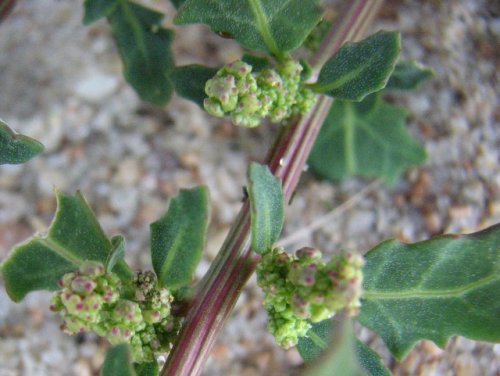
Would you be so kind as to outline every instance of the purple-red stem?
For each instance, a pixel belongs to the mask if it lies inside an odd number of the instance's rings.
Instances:
[[[176,342],[161,372],[161,376],[195,376],[200,374],[203,366],[225,321],[230,314],[245,284],[255,269],[259,257],[250,251],[250,218],[249,203],[245,202],[221,249],[201,283],[189,309]],[[321,96],[312,110],[306,115],[299,117],[282,132],[271,150],[266,162],[274,175],[281,179],[285,200],[289,201],[295,189],[317,135],[332,103],[332,99]],[[317,77],[318,71],[327,59],[335,53],[345,41],[353,41],[360,37],[381,5],[382,0],[351,0],[323,41],[317,53],[311,60],[313,71],[313,77]]]

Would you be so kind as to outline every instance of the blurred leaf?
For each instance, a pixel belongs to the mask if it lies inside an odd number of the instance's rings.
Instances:
[[[346,43],[325,63],[320,72],[317,83],[309,86],[316,92],[323,93],[338,99],[356,101],[361,101],[366,95],[380,90],[384,88],[394,68],[400,52],[400,35],[395,32],[381,31],[357,43]]]
[[[114,346],[108,349],[101,371],[101,376],[137,376],[132,365],[130,348],[128,344],[123,343]]]
[[[313,323],[311,328],[308,333],[308,337],[300,337],[297,348],[301,356],[305,362],[310,362],[318,358],[324,350],[328,347],[328,343],[332,337],[332,329],[334,325],[334,320],[329,319],[317,323]],[[368,376],[389,376],[391,375],[390,371],[386,368],[378,354],[362,342],[356,339],[355,342],[355,350],[358,362]]]
[[[121,1],[119,0],[84,0],[84,11],[83,24],[88,25],[102,18],[106,17],[111,14]]]
[[[390,77],[384,90],[413,90],[418,88],[422,82],[434,76],[434,71],[431,69],[426,67],[415,61],[399,61],[396,65]]]
[[[251,222],[252,244],[252,250],[258,253],[262,253],[270,249],[277,240],[282,230],[284,219],[284,198],[280,179],[272,175],[267,166],[251,163],[248,173],[248,192],[251,208]]]
[[[44,148],[41,143],[29,137],[16,133],[6,125],[7,124],[0,120],[0,164],[19,164],[27,161],[36,155],[42,152]]]
[[[361,313],[358,318],[361,323],[379,334],[393,354],[400,360],[420,338],[431,340],[441,347],[445,346],[450,336],[457,335],[464,336],[471,339],[496,342],[500,341],[500,225],[496,225],[483,231],[467,235],[447,235],[412,244],[403,244],[395,240],[386,241],[368,252],[365,258],[366,263],[363,269],[365,290]]]
[[[205,92],[205,83],[215,75],[218,70],[217,68],[212,68],[196,64],[186,66],[176,67],[173,72],[171,78],[177,93],[178,94],[183,97],[194,102],[202,108],[203,108],[203,101],[207,96]]]
[[[171,1],[177,10],[186,0],[171,0]]]
[[[146,363],[134,364],[134,368],[137,375],[138,376],[157,376],[159,373],[159,367],[157,361],[152,361],[154,362]]]
[[[112,246],[83,197],[78,192],[74,197],[57,192],[58,209],[46,236],[35,235],[23,243],[17,245],[2,264],[0,270],[4,277],[6,290],[12,300],[19,301],[29,292],[37,290],[48,290],[53,291],[59,289],[57,282],[64,274],[76,270],[85,260],[93,260],[105,263]],[[126,264],[122,260],[115,271],[123,277],[129,277],[131,273]]]
[[[314,338],[321,346],[325,346],[325,351],[321,355],[315,357],[315,361],[307,363],[306,368],[299,374],[302,376],[329,376],[333,375],[352,376],[365,375],[360,367],[356,358],[354,338],[351,321],[344,317],[342,320],[335,323],[332,330],[325,331],[326,326],[330,329],[330,325],[320,325],[320,330],[327,336],[322,338],[313,331],[309,336]]]
[[[208,202],[208,189],[201,186],[187,190],[181,190],[177,196],[171,200],[167,213],[157,221],[151,224],[151,254],[153,267],[158,277],[159,284],[170,289],[177,289],[190,283],[195,269],[201,257],[202,250],[205,243],[209,217]]]
[[[318,22],[321,16],[321,12],[318,6],[318,0],[210,0],[206,1],[192,0],[186,0],[179,9],[175,20],[176,24],[205,23],[215,32],[228,34],[233,37],[246,48],[267,51],[275,55],[298,48]]]
[[[124,66],[124,76],[143,100],[158,105],[163,105],[168,102],[173,91],[173,86],[169,77],[174,67],[171,55],[171,43],[173,39],[173,32],[161,27],[162,13],[147,8],[135,3],[126,1],[120,1],[118,6],[108,17]]]
[[[125,241],[124,236],[118,235],[111,238],[112,247],[109,253],[105,264],[105,268],[107,273],[111,273],[116,264],[120,261],[124,260],[125,252]]]
[[[390,104],[380,99],[377,93],[358,103],[339,101],[334,102],[321,129],[309,158],[308,163],[315,173],[328,180],[337,181],[349,176],[356,175],[371,177],[380,177],[389,185],[393,185],[397,179],[408,167],[422,163],[426,157],[424,149],[414,140],[405,127],[405,121],[407,114],[404,110]]]

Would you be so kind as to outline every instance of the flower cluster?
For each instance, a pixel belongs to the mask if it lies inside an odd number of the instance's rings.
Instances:
[[[60,312],[64,320],[61,328],[66,332],[72,334],[92,331],[99,335],[107,338],[111,344],[126,342],[131,345],[134,362],[146,362],[154,359],[154,353],[168,351],[180,321],[171,315],[170,308],[173,297],[167,289],[158,287],[155,274],[151,272],[141,272],[137,273],[130,286],[124,287],[116,274],[112,273],[106,273],[103,265],[96,262],[84,262],[77,271],[65,274],[59,281],[61,289],[52,295],[51,310]]]
[[[331,317],[338,311],[344,309],[351,315],[356,314],[360,306],[360,301],[362,290],[362,270],[363,260],[361,256],[351,253],[346,253],[333,256],[331,260],[327,262],[322,261],[321,251],[306,247],[297,251],[295,255],[290,254],[282,248],[275,248],[264,254],[257,268],[257,277],[259,286],[263,289],[265,296],[264,304],[269,316],[269,329],[281,346],[288,349],[296,344],[299,337],[306,336],[312,322],[318,322]]]
[[[226,65],[219,70],[214,77],[206,82],[205,91],[208,97],[204,101],[204,107],[206,111],[215,116],[220,117],[230,114],[233,123],[238,126],[255,127],[259,125],[263,118],[270,117],[272,122],[279,122],[294,115],[307,113],[317,100],[315,94],[302,83],[301,78],[302,65],[290,59],[277,65],[272,69],[265,69],[252,74],[252,66],[242,61],[236,61]]]

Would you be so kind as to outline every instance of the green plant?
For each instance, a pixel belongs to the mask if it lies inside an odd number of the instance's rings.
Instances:
[[[133,273],[123,260],[125,243],[121,237],[107,238],[82,196],[58,193],[58,211],[46,237],[36,236],[16,247],[1,268],[9,296],[17,301],[33,290],[54,290],[54,310],[61,312],[68,332],[92,330],[117,345],[109,351],[102,374],[158,374],[154,351],[172,349],[161,374],[197,374],[248,277],[257,269],[270,319],[270,328],[282,346],[294,346],[300,336],[309,345],[298,344],[305,359],[311,359],[326,346],[331,327],[322,320],[340,311],[355,314],[361,304],[359,321],[380,334],[396,357],[402,357],[416,341],[425,337],[443,345],[451,334],[497,342],[498,290],[498,226],[474,235],[439,238],[411,245],[387,241],[367,253],[364,266],[358,255],[344,254],[322,262],[321,253],[311,248],[301,249],[295,256],[274,246],[283,226],[285,203],[290,200],[310,150],[314,149],[309,162],[319,175],[336,180],[350,174],[378,175],[391,184],[407,166],[423,161],[424,151],[404,132],[404,112],[382,101],[381,90],[410,88],[428,75],[428,71],[410,62],[396,64],[399,50],[399,35],[382,31],[356,44],[343,44],[356,38],[380,2],[354,1],[327,35],[318,53],[308,63],[292,61],[289,51],[299,47],[321,18],[315,1],[180,1],[177,22],[205,22],[215,31],[230,35],[247,48],[265,52],[266,58],[247,57],[220,69],[197,66],[174,67],[169,48],[174,33],[161,27],[161,14],[129,1],[85,1],[87,23],[107,16],[124,62],[125,76],[143,99],[159,105],[167,102],[173,90],[200,104],[217,117],[228,113],[237,125],[256,127],[265,116],[284,126],[267,162],[268,167],[252,163],[248,170],[247,198],[224,245],[204,279],[192,287],[192,273],[200,257],[208,227],[207,192],[203,187],[182,191],[171,202],[166,214],[151,225],[151,256],[154,272]],[[334,329],[336,340],[324,360],[306,372],[319,375],[322,366],[335,370],[349,360],[352,375],[359,372],[348,324],[342,320]],[[11,150],[2,163],[22,162],[40,150],[31,141],[18,143],[6,126],[2,127],[2,150]],[[386,372],[375,354],[357,342],[355,352],[366,372],[377,375]],[[337,153],[325,160],[325,145],[340,139],[345,142],[332,149]],[[384,153],[366,151],[377,146],[375,140],[389,146]],[[331,99],[311,93],[328,94],[336,99],[330,111]],[[325,132],[313,147],[317,132]],[[365,365],[375,363],[377,372]],[[366,156],[381,155],[381,161]],[[364,292],[359,301],[362,279]],[[431,311],[440,319],[428,317]],[[136,363],[133,369],[128,359]]]

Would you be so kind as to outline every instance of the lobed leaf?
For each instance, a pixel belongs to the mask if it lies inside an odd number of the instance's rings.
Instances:
[[[497,321],[500,316],[500,225],[498,224],[483,231],[467,235],[448,235],[412,244],[405,244],[392,240],[382,243],[367,253],[364,269],[364,297],[359,322],[380,335],[392,353],[400,360],[418,340],[425,339],[431,340],[441,347],[445,346],[450,336],[458,335],[467,337],[471,339],[496,342],[500,341],[500,326]]]
[[[394,184],[400,174],[410,166],[422,163],[426,157],[424,149],[411,136],[405,127],[406,111],[384,101],[375,93],[359,103],[355,103],[344,101],[335,101],[320,131],[308,160],[310,167],[320,176],[328,180],[337,181],[352,175],[358,175],[370,177],[380,177],[389,185]]]
[[[157,221],[151,224],[151,254],[153,267],[158,277],[159,284],[170,289],[177,289],[190,283],[196,266],[200,259],[202,250],[205,243],[209,217],[208,202],[208,189],[201,186],[187,190],[181,190],[177,196],[171,200],[167,213]]]
[[[123,343],[114,346],[108,349],[100,374],[103,376],[137,376],[132,365],[131,352],[128,344]]]
[[[121,0],[84,0],[84,11],[83,24],[88,25],[102,18],[109,16],[119,4]]]
[[[283,52],[289,51],[299,47],[318,22],[321,16],[321,12],[318,6],[318,0],[208,0],[204,1],[194,0],[186,0],[179,9],[174,21],[178,24],[199,23],[205,23],[215,32],[228,34],[236,39],[242,46],[252,49],[266,51],[272,54],[279,55]]]
[[[57,282],[64,274],[76,270],[86,259],[105,263],[112,248],[111,243],[104,233],[91,210],[79,192],[72,197],[57,191],[57,212],[46,236],[35,235],[23,243],[16,246],[1,266],[0,270],[4,277],[6,290],[11,299],[17,302],[23,299],[25,295],[32,291],[39,290],[48,290],[53,291],[59,288]],[[122,260],[115,271],[125,278],[132,274],[126,265]]]
[[[328,348],[328,344],[332,336],[332,332],[334,325],[334,320],[329,320],[331,319],[312,324],[312,328],[308,332],[308,336],[299,338],[297,348],[303,360],[308,363],[315,360]],[[369,347],[360,341],[356,339],[354,345],[358,363],[368,376],[390,376],[391,372],[386,368],[378,354]]]
[[[387,83],[385,90],[413,90],[418,88],[422,82],[434,76],[434,71],[431,69],[426,67],[415,61],[399,61],[396,65]]]
[[[323,349],[308,360],[314,359],[314,362],[308,362],[303,372],[300,373],[301,376],[327,376],[334,375],[357,376],[365,374],[360,367],[356,356],[354,336],[352,329],[352,322],[345,317],[340,321],[336,322],[333,326],[329,323],[319,323],[312,327],[310,335]],[[302,355],[303,351],[307,353],[306,357],[312,355],[309,348],[304,348],[304,342],[301,346],[299,341],[299,351]],[[321,337],[316,332],[320,330],[322,337]]]
[[[7,124],[0,120],[0,164],[19,164],[27,161],[36,155],[42,152],[44,148],[41,143],[29,137],[14,132]]]
[[[357,43],[346,43],[325,63],[320,72],[317,82],[309,86],[316,92],[323,93],[338,99],[356,101],[360,101],[369,94],[380,90],[384,88],[394,68],[400,52],[400,35],[395,32],[381,31]]]
[[[203,101],[207,96],[205,92],[205,83],[215,75],[218,70],[217,68],[212,68],[196,64],[186,66],[176,67],[173,72],[171,78],[177,94],[197,104],[203,109]]]
[[[248,192],[251,209],[251,223],[252,249],[258,253],[262,253],[270,249],[277,240],[281,232],[284,221],[284,198],[280,179],[276,178],[269,170],[267,166],[251,163],[248,173]]]
[[[174,67],[171,52],[171,43],[173,39],[173,32],[160,26],[163,14],[129,1],[120,1],[118,6],[108,17],[124,66],[124,76],[142,99],[157,105],[164,105],[170,98],[173,91],[173,85],[169,77]]]

